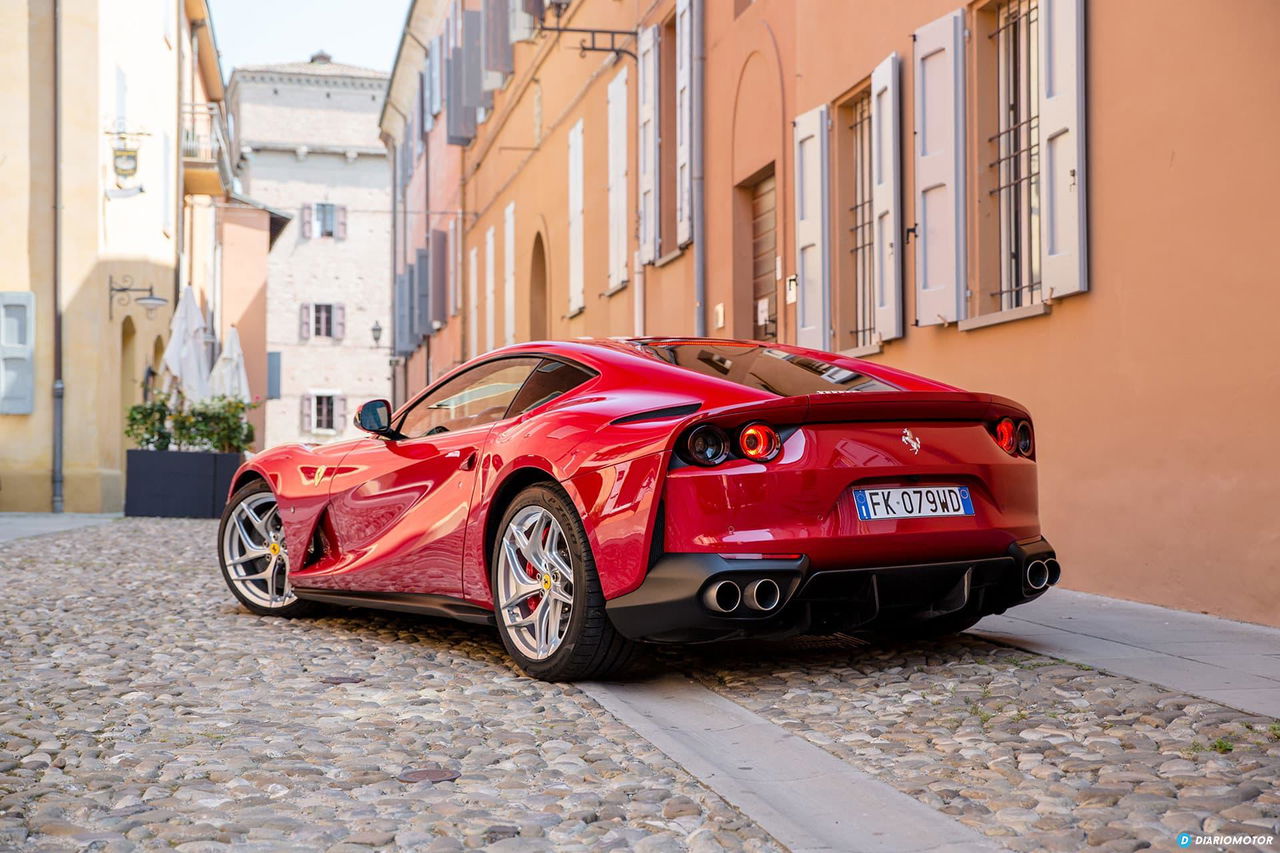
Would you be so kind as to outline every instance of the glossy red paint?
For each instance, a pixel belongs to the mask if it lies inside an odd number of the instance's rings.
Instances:
[[[292,582],[297,587],[448,595],[491,608],[487,563],[492,529],[517,485],[537,479],[555,481],[568,493],[584,522],[607,599],[639,588],[656,553],[805,554],[815,570],[965,559],[993,554],[1039,536],[1034,460],[1001,451],[989,431],[999,419],[1031,420],[1024,408],[1004,398],[971,393],[874,363],[772,343],[770,349],[869,376],[900,390],[834,392],[785,397],[688,370],[646,353],[629,340],[526,343],[498,350],[449,373],[434,388],[480,363],[515,356],[540,355],[573,362],[596,374],[572,391],[518,416],[410,441],[372,437],[315,447],[289,445],[259,454],[238,472],[233,490],[251,477],[265,477],[277,495],[286,533]],[[975,516],[860,522],[851,496],[852,486],[967,485],[973,496]],[[672,449],[689,426],[708,421],[732,431],[757,420],[768,424],[782,435],[781,453],[769,463],[734,458],[710,469],[681,464]],[[745,342],[682,339],[671,342],[723,347],[757,345]],[[919,446],[903,440],[907,429]]]

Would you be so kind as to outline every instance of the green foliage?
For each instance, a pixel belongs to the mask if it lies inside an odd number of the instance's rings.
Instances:
[[[253,429],[246,419],[247,412],[258,404],[249,404],[233,398],[219,397],[183,408],[176,406],[168,395],[157,393],[151,401],[133,406],[128,412],[125,434],[142,449],[167,450],[171,448],[192,451],[242,452],[249,448],[254,439]]]
[[[1209,748],[1220,754],[1225,754],[1233,751],[1233,745],[1230,741],[1223,737],[1219,737],[1209,745]]]
[[[1271,723],[1268,729],[1268,733],[1271,738],[1280,742],[1280,723]]]

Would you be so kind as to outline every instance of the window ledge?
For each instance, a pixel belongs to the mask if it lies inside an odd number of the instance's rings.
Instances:
[[[618,285],[602,291],[599,295],[602,298],[608,298],[616,295],[626,290],[628,286],[629,282],[625,281]]]
[[[986,327],[1049,314],[1051,310],[1051,305],[1045,301],[1028,305],[977,316],[959,321],[958,328],[962,331],[971,331]]]
[[[585,305],[571,310],[562,318],[567,320],[575,318],[585,312]]]
[[[878,342],[877,343],[869,344],[840,351],[841,355],[854,358],[864,358],[870,356],[879,354],[883,352],[883,347],[882,343]]]
[[[665,255],[653,261],[652,264],[655,268],[660,268],[672,262],[682,255],[685,251],[684,247],[678,247]]]

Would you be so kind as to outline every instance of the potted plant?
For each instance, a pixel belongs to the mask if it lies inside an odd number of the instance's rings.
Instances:
[[[128,412],[125,433],[138,447],[127,451],[125,510],[127,516],[214,518],[220,515],[233,477],[253,439],[253,431],[244,414],[256,405],[232,398],[220,397],[183,408],[175,405],[172,397],[157,393],[150,401],[133,406]]]

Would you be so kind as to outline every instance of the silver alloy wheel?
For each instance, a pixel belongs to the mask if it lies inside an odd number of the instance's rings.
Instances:
[[[224,531],[222,546],[224,562],[229,580],[245,598],[264,608],[282,608],[296,601],[288,576],[283,527],[275,497],[269,492],[258,492],[245,497],[233,510]]]
[[[532,660],[545,660],[553,654],[563,641],[573,606],[573,570],[566,537],[560,524],[546,508],[534,505],[519,510],[507,526],[500,541],[497,572],[498,597],[500,616],[510,639],[524,656]]]

